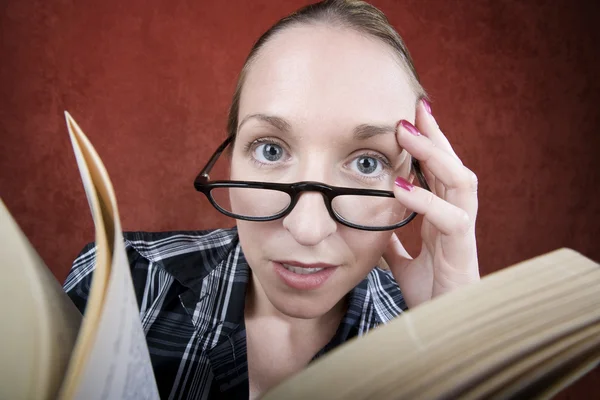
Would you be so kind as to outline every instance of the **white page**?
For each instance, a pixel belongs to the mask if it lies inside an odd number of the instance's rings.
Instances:
[[[114,259],[103,312],[96,335],[94,346],[81,376],[81,380],[75,398],[84,400],[103,399],[159,399],[158,392],[143,331],[141,326],[137,304],[134,295],[129,266],[125,253],[122,236],[118,233],[115,237]],[[114,227],[120,231],[120,223]]]
[[[10,214],[4,203],[0,199],[0,250],[3,277],[0,281],[0,315],[2,322],[0,326],[0,353],[2,361],[0,365],[0,399],[55,399],[62,383],[79,329],[81,318],[81,314],[71,301]]]
[[[99,157],[91,144],[69,114],[65,113],[75,153],[90,207],[95,218],[95,225],[99,226],[97,218],[101,216],[109,246],[112,250],[109,277],[100,313],[98,325],[93,334],[93,343],[88,353],[84,355],[81,368],[77,368],[74,389],[74,398],[83,400],[106,399],[159,399],[158,393],[133,288],[129,264],[125,252],[119,216],[115,196],[107,173]],[[83,324],[88,316],[87,309]],[[68,390],[64,396],[69,397]]]

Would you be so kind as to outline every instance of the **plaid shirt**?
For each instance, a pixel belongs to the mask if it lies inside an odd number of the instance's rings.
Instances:
[[[142,323],[161,398],[176,399],[249,398],[245,329],[243,316],[246,287],[250,276],[250,271],[240,246],[236,228],[207,231],[150,233],[144,232],[125,233],[124,238]],[[354,337],[363,335],[373,328],[394,318],[405,310],[406,306],[398,286],[389,272],[375,267],[361,283],[350,292],[348,309],[334,337],[313,359]],[[74,262],[72,269],[64,284],[64,289],[82,313],[85,309],[95,263],[95,250],[93,244],[88,244]]]

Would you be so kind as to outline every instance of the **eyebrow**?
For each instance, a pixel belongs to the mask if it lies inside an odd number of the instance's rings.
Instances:
[[[357,140],[364,140],[383,134],[396,133],[396,127],[392,125],[382,125],[360,124],[353,129],[353,138]],[[283,118],[275,116],[258,113],[246,116],[240,123],[238,127],[238,132],[244,123],[250,119],[254,118],[269,124],[283,133],[289,133],[291,130],[291,124]]]
[[[280,117],[257,113],[258,114],[252,114],[245,117],[240,123],[237,130],[239,131],[245,122],[246,122],[250,119],[254,118],[267,123],[271,125],[284,133],[289,133],[291,130],[291,124],[284,119]]]
[[[365,140],[378,135],[391,133],[393,135],[396,131],[396,127],[391,125],[379,125],[361,124],[354,128],[353,133],[354,138],[358,140]]]

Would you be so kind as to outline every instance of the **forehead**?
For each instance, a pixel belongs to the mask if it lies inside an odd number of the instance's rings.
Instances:
[[[247,74],[240,102],[240,120],[249,114],[262,113],[286,118],[297,128],[333,129],[366,123],[391,124],[402,118],[414,121],[416,96],[410,85],[408,77],[390,47],[381,41],[346,28],[336,28],[318,24],[298,26],[286,29],[275,36],[262,48]]]

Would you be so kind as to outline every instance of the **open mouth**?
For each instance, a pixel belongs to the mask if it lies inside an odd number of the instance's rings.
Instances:
[[[315,273],[323,270],[326,268],[308,268],[292,266],[288,264],[282,263],[281,265],[287,270],[297,274],[303,275],[307,275]]]
[[[273,263],[275,271],[284,283],[289,287],[298,290],[315,290],[322,286],[335,272],[338,269],[336,265],[328,264],[304,264],[293,262],[294,265],[288,262],[280,261],[282,262],[274,261]]]

